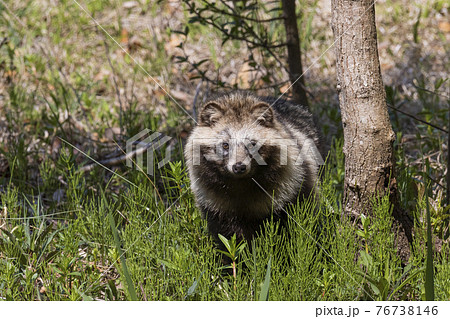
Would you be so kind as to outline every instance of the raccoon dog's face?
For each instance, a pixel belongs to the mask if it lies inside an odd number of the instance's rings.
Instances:
[[[200,165],[205,165],[213,171],[225,177],[236,179],[252,177],[267,166],[275,152],[267,141],[276,135],[273,112],[268,104],[257,100],[253,100],[239,103],[240,105],[233,104],[233,100],[228,103],[209,102],[201,109],[199,123],[196,136],[201,138],[195,141],[201,158],[196,162]]]

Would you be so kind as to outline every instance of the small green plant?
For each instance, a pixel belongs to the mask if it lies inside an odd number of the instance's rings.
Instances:
[[[237,262],[238,258],[247,245],[245,241],[243,240],[237,244],[236,233],[229,239],[225,238],[223,235],[219,234],[218,235],[219,238],[224,245],[227,251],[219,250],[218,251],[230,259],[230,265],[223,267],[226,269],[232,269],[232,274],[235,281],[237,277],[237,267],[238,263]]]
[[[366,254],[369,254],[369,241],[372,236],[373,231],[370,230],[370,220],[363,214],[362,213],[360,217],[362,228],[364,229],[360,230],[358,229],[356,232],[357,235],[361,237],[364,241],[365,245],[365,250]]]
[[[326,269],[324,269],[322,278],[320,278],[316,279],[316,283],[321,290],[322,292],[321,297],[324,298],[325,296],[331,288],[334,282],[335,282],[335,278],[336,274]]]
[[[359,263],[364,267],[365,272],[358,271],[357,274],[361,276],[365,280],[367,280],[366,288],[370,288],[369,290],[378,301],[385,301],[392,300],[397,293],[408,284],[418,277],[423,273],[424,268],[418,268],[412,271],[412,264],[407,265],[404,269],[402,274],[397,281],[393,275],[392,268],[388,261],[383,264],[382,262],[374,261],[373,257],[368,254],[364,251],[360,251]]]

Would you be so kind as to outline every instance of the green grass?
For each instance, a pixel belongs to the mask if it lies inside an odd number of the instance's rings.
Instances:
[[[445,135],[427,126],[417,125],[415,143],[409,150],[401,141],[402,133],[408,133],[405,117],[392,115],[392,121],[399,137],[396,152],[401,206],[415,216],[416,228],[413,252],[410,260],[403,265],[397,256],[389,202],[384,198],[374,202],[374,216],[365,218],[362,230],[355,229],[342,215],[341,207],[344,167],[338,107],[330,106],[331,97],[315,98],[311,108],[327,120],[322,128],[326,136],[333,135],[333,124],[337,129],[323,174],[321,199],[297,205],[288,211],[291,217],[285,230],[269,220],[264,226],[264,232],[252,242],[242,245],[227,237],[232,264],[222,265],[224,254],[216,249],[193,199],[183,161],[181,142],[192,123],[174,102],[165,96],[148,76],[118,49],[115,43],[101,33],[73,1],[64,1],[53,7],[38,5],[36,1],[4,1],[16,17],[0,3],[0,30],[9,39],[0,48],[0,199],[0,299],[13,300],[353,300],[426,300],[426,264],[432,260],[427,253],[427,211],[430,218],[434,241],[443,239],[441,250],[433,252],[434,299],[447,301],[450,297],[450,273],[448,232],[449,214],[443,202],[441,180],[445,167],[445,157],[429,157],[431,153],[441,150]],[[160,6],[150,3],[128,11],[123,10],[121,1],[89,1],[88,10],[117,41],[121,42],[123,29],[128,28],[128,38],[137,35],[146,40],[133,54],[148,72],[168,88],[189,85],[184,77],[187,70],[174,62],[164,51],[164,44],[170,39],[171,27],[156,19],[173,14],[168,4],[163,1]],[[121,164],[108,170],[98,165],[91,171],[81,172],[78,168],[94,160],[123,155],[116,146],[145,128],[165,133],[176,141],[171,161],[152,176]],[[444,98],[418,90],[411,95],[388,87],[388,100],[395,105],[407,102],[418,103],[424,119],[443,127],[449,122]],[[226,60],[239,53],[237,48],[216,48],[217,34],[193,25],[190,36],[206,40],[206,52]],[[313,29],[314,15],[312,8],[304,16],[305,49],[310,49],[323,31]],[[131,24],[125,23],[131,12],[142,13],[142,19],[162,27],[156,34],[138,19]],[[441,92],[446,83],[417,79],[417,85]],[[415,164],[416,158],[431,159],[430,169],[424,170],[425,160]],[[404,21],[403,11],[395,9],[395,21]],[[421,42],[420,29],[426,21],[425,9],[417,31]],[[429,195],[423,195],[425,182],[431,182]],[[445,4],[435,0],[432,10],[437,10]],[[111,137],[107,134],[110,129],[121,130]],[[179,16],[187,20],[188,15],[184,12]],[[162,158],[165,149],[155,155]],[[117,82],[119,97],[113,80]]]
[[[416,251],[406,267],[402,267],[396,254],[390,205],[386,198],[374,203],[375,215],[365,223],[370,236],[360,236],[348,220],[342,219],[331,174],[333,158],[328,165],[323,181],[323,202],[299,204],[288,212],[291,216],[287,228],[280,231],[276,223],[266,222],[264,233],[243,249],[235,261],[235,276],[231,275],[223,269],[221,252],[216,250],[206,229],[206,224],[195,207],[187,176],[180,162],[171,163],[161,174],[167,178],[164,188],[160,190],[163,202],[155,193],[152,182],[141,172],[130,169],[127,173],[130,183],[125,184],[114,175],[104,184],[95,184],[95,179],[76,172],[68,149],[65,159],[60,161],[55,176],[62,174],[67,184],[63,189],[65,199],[56,207],[45,205],[46,193],[21,192],[11,182],[0,196],[3,210],[0,238],[0,297],[10,300],[86,300],[97,299],[120,300],[258,300],[263,296],[273,300],[386,300],[406,299],[421,300],[425,276],[425,238],[418,239]],[[435,279],[436,299],[445,300],[449,298],[446,260],[450,251],[447,243],[434,262],[438,270]],[[114,185],[122,185],[122,192],[113,192]]]

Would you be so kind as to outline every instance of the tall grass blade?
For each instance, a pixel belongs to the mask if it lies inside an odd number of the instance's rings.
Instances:
[[[202,271],[198,278],[194,280],[193,284],[190,286],[184,299],[186,299],[194,295],[198,286],[198,284],[202,276],[205,271]]]
[[[119,236],[116,227],[114,219],[111,213],[108,216],[111,228],[114,238],[116,247],[118,251],[120,258],[120,260],[125,278],[126,278],[127,286],[130,297],[132,301],[136,301],[138,300],[134,286],[129,273],[124,255],[122,251]]]
[[[426,185],[426,190],[425,192],[426,196],[425,201],[426,199],[426,206],[427,228],[427,256],[426,263],[425,286],[425,297],[427,301],[434,301],[434,280],[433,257],[433,250],[432,246],[433,244],[432,240],[431,225],[431,221],[429,205],[428,198],[428,185]]]
[[[271,274],[271,258],[269,258],[265,279],[261,290],[259,300],[262,301],[268,301],[269,299],[269,293]]]

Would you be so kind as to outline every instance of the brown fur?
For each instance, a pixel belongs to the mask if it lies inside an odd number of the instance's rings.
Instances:
[[[248,93],[234,92],[215,97],[204,104],[200,109],[198,126],[192,131],[186,146],[185,155],[193,192],[198,206],[207,220],[210,233],[217,239],[219,233],[229,238],[236,232],[238,238],[250,240],[259,229],[264,220],[273,214],[274,220],[286,218],[285,206],[297,201],[298,196],[307,196],[316,190],[318,169],[317,160],[305,145],[319,147],[319,137],[311,115],[305,108],[280,99],[270,108],[275,99],[258,97]],[[284,150],[287,156],[281,156]]]

